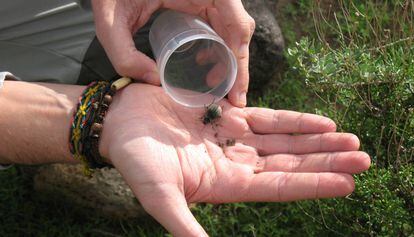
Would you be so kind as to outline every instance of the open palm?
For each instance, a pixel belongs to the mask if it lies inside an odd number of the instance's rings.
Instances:
[[[355,135],[335,132],[336,126],[330,119],[315,115],[286,111],[256,108],[237,108],[223,100],[220,104],[223,109],[223,114],[216,127],[210,124],[204,125],[201,119],[206,109],[193,109],[183,107],[170,100],[160,87],[141,84],[132,84],[116,96],[107,116],[100,149],[103,155],[109,158],[125,179],[145,209],[161,223],[168,231],[177,236],[199,236],[206,235],[189,210],[188,203],[200,202],[221,203],[231,202],[264,201],[270,202],[345,196],[353,191],[354,183],[351,174],[358,173],[368,169],[370,160],[367,154],[359,151],[359,141]]]

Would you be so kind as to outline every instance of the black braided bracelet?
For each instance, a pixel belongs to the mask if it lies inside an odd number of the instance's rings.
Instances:
[[[86,88],[79,100],[79,103],[73,117],[70,133],[69,145],[71,153],[84,164],[84,175],[91,176],[93,169],[106,167],[109,166],[105,158],[100,155],[99,148],[99,141],[103,128],[104,119],[114,96],[116,92],[131,83],[131,78],[121,78],[112,83],[106,82],[93,82]]]

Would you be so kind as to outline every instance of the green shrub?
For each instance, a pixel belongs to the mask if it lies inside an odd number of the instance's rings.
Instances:
[[[295,44],[290,36],[290,44],[286,54],[289,66],[277,88],[271,88],[255,102],[261,107],[286,108],[309,112],[315,112],[332,118],[337,122],[339,130],[357,134],[361,140],[362,149],[370,154],[373,160],[373,164],[369,172],[356,176],[356,191],[346,199],[337,199],[301,202],[287,205],[282,211],[290,216],[284,229],[291,235],[326,236],[336,235],[343,236],[414,236],[414,163],[414,32],[413,28],[414,6],[410,1],[311,1],[301,0],[295,5],[293,13],[288,7],[289,14],[306,22],[313,21],[315,28],[311,30],[305,26]],[[291,226],[299,226],[296,231]],[[307,13],[302,7],[308,8]],[[305,34],[309,37],[299,37]]]
[[[363,47],[351,46],[344,48],[334,49],[318,46],[305,38],[299,42],[297,46],[289,49],[287,57],[297,77],[302,77],[308,85],[326,105],[320,110],[337,121],[341,129],[356,133],[362,140],[363,149],[367,151],[373,156],[374,160],[382,166],[412,163],[414,142],[414,56],[414,45],[409,47],[398,45],[389,46],[386,52],[379,53],[374,50],[370,50]]]

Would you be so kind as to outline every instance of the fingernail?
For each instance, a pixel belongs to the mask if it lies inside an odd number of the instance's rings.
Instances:
[[[143,77],[143,80],[149,83],[154,84],[159,84],[159,74],[156,72],[150,72],[146,73]]]
[[[248,54],[249,48],[249,44],[242,44],[239,49],[239,56],[244,56]]]
[[[242,107],[246,106],[247,102],[247,97],[246,99],[247,93],[245,92],[241,92],[239,95],[239,103]]]

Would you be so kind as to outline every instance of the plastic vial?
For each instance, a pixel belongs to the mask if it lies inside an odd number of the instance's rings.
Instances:
[[[223,39],[219,37],[215,31],[201,18],[176,11],[169,10],[160,14],[155,20],[150,30],[149,36],[150,42],[157,64],[162,85],[167,94],[174,100],[183,105],[191,107],[202,107],[220,100],[229,92],[233,85],[236,78],[237,70],[237,65],[236,60],[232,52],[226,45]]]

